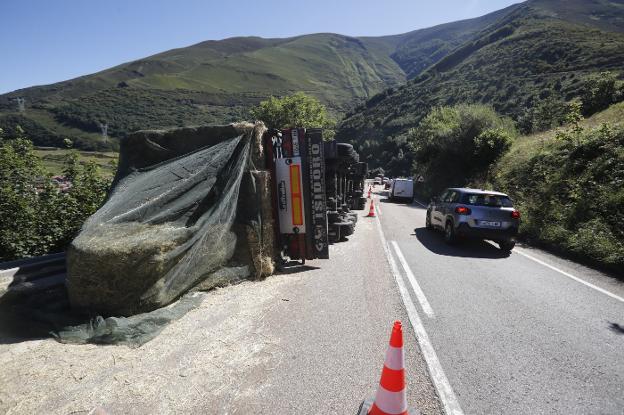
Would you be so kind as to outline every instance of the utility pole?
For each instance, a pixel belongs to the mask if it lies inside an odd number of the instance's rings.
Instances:
[[[100,122],[99,124],[101,131],[102,137],[105,142],[107,141],[108,137],[107,130],[108,132],[108,125],[109,124],[105,123],[104,124]]]
[[[16,98],[18,106],[18,111],[22,113],[23,112],[25,112],[25,99],[21,97],[18,97]]]

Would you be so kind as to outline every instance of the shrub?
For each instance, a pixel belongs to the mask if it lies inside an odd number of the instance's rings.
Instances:
[[[428,196],[446,187],[464,185],[473,179],[484,175],[498,158],[508,150],[516,133],[511,120],[500,116],[490,107],[479,105],[460,105],[452,107],[444,107],[436,108],[424,118],[417,128],[410,131],[409,138],[414,155],[416,174],[421,175],[425,178],[424,193]]]
[[[72,186],[65,191],[44,172],[40,160],[34,153],[32,143],[24,137],[23,130],[16,128],[18,136],[9,140],[2,139],[2,132],[0,128],[0,261],[4,261],[60,251],[72,240],[86,218],[95,212],[103,202],[109,185],[109,180],[99,177],[96,164],[92,163],[83,166],[79,164],[77,154],[73,153],[66,159],[65,178]]]
[[[526,238],[621,273],[624,268],[624,172],[624,127],[615,128],[605,124],[595,130],[586,131],[573,126],[557,135],[566,139],[552,140],[547,147],[537,146],[529,150],[531,154],[524,154],[525,160],[512,160],[518,156],[518,152],[510,153],[496,166],[493,181],[498,188],[509,193],[523,214],[521,233]]]
[[[583,105],[583,113],[587,116],[603,110],[607,108],[612,104],[620,101],[624,98],[623,93],[624,89],[620,82],[618,82],[614,74],[610,72],[606,71],[597,75],[593,75],[586,79],[581,87],[580,94]]]
[[[281,98],[271,97],[252,109],[251,113],[254,118],[262,121],[270,128],[290,128],[294,127],[315,128],[324,128],[324,138],[332,138],[334,135],[335,121],[329,117],[326,107],[317,99],[300,92],[295,93],[295,94]]]

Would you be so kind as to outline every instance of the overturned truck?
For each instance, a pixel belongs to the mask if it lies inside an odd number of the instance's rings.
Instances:
[[[366,174],[353,149],[343,150],[341,144],[323,142],[320,129],[295,129],[267,131],[263,124],[238,123],[227,126],[210,126],[162,131],[140,131],[127,136],[121,143],[119,167],[106,203],[87,221],[67,252],[67,288],[72,306],[106,315],[128,316],[157,309],[169,304],[192,289],[206,290],[241,280],[267,276],[288,259],[304,261],[308,259],[329,258],[328,243],[339,241],[351,233],[357,217],[349,209],[360,207],[363,189],[357,178]]]

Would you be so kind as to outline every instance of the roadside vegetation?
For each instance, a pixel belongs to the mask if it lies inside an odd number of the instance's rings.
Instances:
[[[520,237],[533,244],[547,248],[620,274],[624,268],[624,153],[624,103],[615,104],[585,120],[582,113],[605,108],[606,103],[613,103],[620,88],[596,88],[592,89],[595,93],[582,97],[602,104],[588,106],[587,101],[577,100],[565,104],[559,124],[563,126],[528,135],[518,135],[511,120],[496,113],[492,108],[479,105],[464,105],[436,108],[426,116],[417,128],[410,130],[409,138],[414,160],[414,174],[423,175],[426,179],[419,190],[420,195],[427,198],[450,186],[469,186],[503,191],[509,194],[522,214]],[[612,77],[608,74],[603,74],[596,79],[608,80]]]
[[[601,96],[601,87],[610,84],[600,80],[602,72],[610,71],[613,77],[620,77],[624,52],[624,34],[621,29],[615,30],[606,19],[588,19],[599,9],[614,22],[621,22],[622,9],[614,7],[612,2],[602,1],[571,0],[564,2],[534,1],[522,3],[490,25],[464,41],[435,63],[400,87],[388,89],[355,108],[341,122],[337,132],[338,139],[349,140],[364,159],[368,159],[371,168],[388,165],[401,146],[390,146],[387,141],[400,142],[433,108],[471,103],[489,105],[500,114],[510,117],[518,123],[518,129],[524,134],[547,130],[563,124],[568,103],[581,97],[584,103],[583,114],[587,116],[599,109],[605,102],[584,99],[585,94]],[[612,80],[614,91],[619,83]],[[400,174],[390,170],[389,175]]]
[[[331,139],[335,134],[335,127],[336,121],[330,117],[326,108],[319,100],[302,92],[298,92],[292,95],[279,98],[275,97],[271,97],[251,109],[251,114],[254,119],[263,121],[268,128],[274,128],[281,129],[297,127],[310,128],[324,128],[323,135],[324,139]]]
[[[408,141],[413,152],[415,175],[422,176],[426,179],[420,190],[420,194],[429,196],[454,183],[464,183],[467,178],[479,179],[485,177],[491,165],[497,161],[510,147],[517,134],[512,120],[497,114],[491,107],[480,105],[460,105],[456,106],[436,108],[424,118],[417,128],[410,130]]]
[[[6,135],[0,128],[0,261],[4,261],[62,251],[77,233],[85,219],[92,214],[100,207],[104,200],[111,181],[111,177],[102,177],[99,166],[92,161],[81,163],[79,154],[74,151],[68,151],[65,156],[62,174],[62,178],[53,179],[35,152],[32,142],[27,138],[20,127],[15,127],[13,136]]]
[[[624,104],[618,104],[586,121],[581,121],[580,117],[573,117],[566,127],[519,139],[510,150],[491,170],[490,181],[485,184],[509,193],[522,213],[521,236],[531,243],[543,246],[591,263],[621,274],[624,269],[624,151]]]

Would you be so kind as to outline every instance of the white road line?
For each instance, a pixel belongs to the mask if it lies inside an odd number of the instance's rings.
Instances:
[[[517,248],[515,248],[512,252],[519,254],[533,261],[553,270],[558,272],[563,275],[602,293],[615,299],[621,301],[619,302],[624,302],[624,298],[612,293],[573,275],[562,270],[545,262],[530,255]]]
[[[463,415],[463,412],[456,396],[447,378],[439,361],[415,306],[411,299],[408,291],[403,279],[400,274],[397,266],[383,232],[379,218],[376,221],[379,234],[385,254],[390,266],[393,275],[396,281],[411,324],[414,329],[421,351],[428,367],[429,372],[441,402],[446,415]]]
[[[435,316],[431,306],[422,290],[417,281],[396,241],[391,241],[391,243],[403,268],[410,283],[422,308],[425,313],[430,318],[434,318]]]
[[[424,204],[415,199],[414,198],[414,202],[423,207],[423,208],[427,208],[427,205]]]

